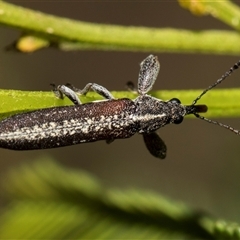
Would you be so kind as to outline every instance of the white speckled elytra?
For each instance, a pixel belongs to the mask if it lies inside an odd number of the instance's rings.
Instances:
[[[78,89],[69,84],[64,85],[54,86],[54,91],[57,97],[63,98],[66,95],[75,105],[69,106],[48,108],[30,112],[15,115],[0,122],[0,147],[15,150],[27,150],[53,148],[67,146],[76,144],[101,140],[105,140],[109,143],[116,139],[128,138],[137,133],[143,134],[145,145],[153,156],[163,159],[166,157],[166,146],[156,132],[160,128],[172,123],[178,124],[181,123],[185,115],[193,114],[197,117],[210,123],[214,123],[230,130],[239,135],[239,131],[227,125],[214,121],[208,119],[198,114],[207,111],[207,105],[196,105],[197,101],[207,92],[223,81],[227,77],[240,66],[240,61],[236,64],[212,85],[206,89],[195,99],[191,105],[187,106],[182,105],[178,99],[174,98],[168,101],[157,99],[147,94],[152,88],[159,72],[160,65],[156,56],[150,55],[140,63],[140,70],[137,90],[139,95],[136,99],[132,100],[126,98],[120,99],[115,99],[107,89],[95,83],[88,83],[83,90]],[[86,94],[91,88],[106,99],[105,100],[82,104],[79,99],[77,94]],[[132,83],[129,83],[132,89]]]

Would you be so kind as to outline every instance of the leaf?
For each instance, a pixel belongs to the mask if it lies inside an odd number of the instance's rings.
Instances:
[[[214,238],[225,239],[240,239],[240,228],[238,224],[229,223],[211,218],[207,215],[194,210],[182,203],[172,201],[156,193],[152,192],[134,189],[123,190],[117,189],[107,189],[101,186],[96,179],[85,172],[68,169],[61,167],[53,162],[49,159],[42,159],[34,164],[28,165],[24,165],[19,169],[14,169],[5,177],[3,182],[2,191],[7,192],[11,201],[5,209],[0,218],[0,238],[3,239],[202,239],[210,239]]]

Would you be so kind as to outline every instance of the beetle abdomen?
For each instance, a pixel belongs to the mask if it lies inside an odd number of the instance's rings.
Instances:
[[[132,118],[135,111],[135,106],[134,102],[128,99],[121,99],[119,100],[111,100],[64,107],[58,107],[43,109],[31,112],[16,115],[2,121],[0,125],[0,147],[18,150],[40,149],[53,148],[100,140],[108,140],[131,137],[132,135],[136,133],[138,126],[133,122]]]

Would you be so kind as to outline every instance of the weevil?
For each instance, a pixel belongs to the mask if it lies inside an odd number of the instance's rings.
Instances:
[[[199,99],[210,90],[227,78],[234,70],[238,69],[240,65],[240,61],[238,62],[218,80],[206,89],[193,101],[191,105],[182,105],[179,99],[175,98],[165,101],[153,97],[147,94],[152,88],[159,73],[160,65],[156,56],[150,55],[141,62],[137,88],[138,96],[133,101],[127,98],[115,99],[111,93],[105,88],[95,83],[89,83],[81,90],[69,84],[54,87],[54,93],[60,98],[67,97],[75,104],[70,106],[53,107],[15,115],[5,119],[0,122],[0,147],[15,150],[29,150],[54,148],[103,140],[109,143],[117,139],[122,139],[130,137],[137,133],[142,135],[146,146],[150,153],[157,158],[164,159],[166,156],[167,148],[164,142],[156,132],[160,128],[168,124],[178,124],[182,122],[184,116],[192,114],[201,119],[228,129],[239,135],[240,131],[229,126],[206,118],[198,114],[207,111],[207,105],[196,105]],[[82,104],[77,95],[84,95],[91,90],[95,91],[106,99],[104,100]]]

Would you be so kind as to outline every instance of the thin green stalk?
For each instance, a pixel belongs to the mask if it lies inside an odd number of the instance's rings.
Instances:
[[[218,19],[227,24],[233,28],[239,31],[240,31],[240,10],[239,6],[227,0],[215,1],[198,1],[200,0],[194,1],[178,0],[181,6],[188,9],[193,13],[199,15],[204,15],[209,14],[213,17]]]
[[[37,92],[10,90],[0,90],[0,99],[2,99],[0,106],[0,119],[4,118],[17,113],[39,109],[58,106],[73,105],[66,97],[64,100],[56,98],[52,92]],[[209,111],[203,116],[210,117],[240,117],[240,88],[238,89],[225,89],[213,90],[207,93],[199,102],[199,104],[207,104]],[[174,97],[179,98],[183,104],[190,105],[195,98],[201,93],[201,90],[164,90],[162,91],[157,91],[151,92],[153,96],[164,100],[168,100]],[[83,103],[92,101],[102,99],[99,95],[93,92],[89,92],[86,96],[81,96],[80,98]],[[126,98],[134,99],[137,95],[133,93],[129,92],[111,92],[117,98]]]
[[[115,25],[99,24],[90,23],[62,18],[17,6],[6,2],[0,1],[0,23],[10,27],[17,28],[35,37],[39,37],[55,43],[63,49],[91,49],[114,50],[148,51],[163,52],[169,52],[206,53],[236,55],[240,55],[240,35],[232,31],[217,31],[213,30],[207,31],[191,31],[182,29],[135,27],[127,27]],[[49,46],[45,41],[43,46]]]

